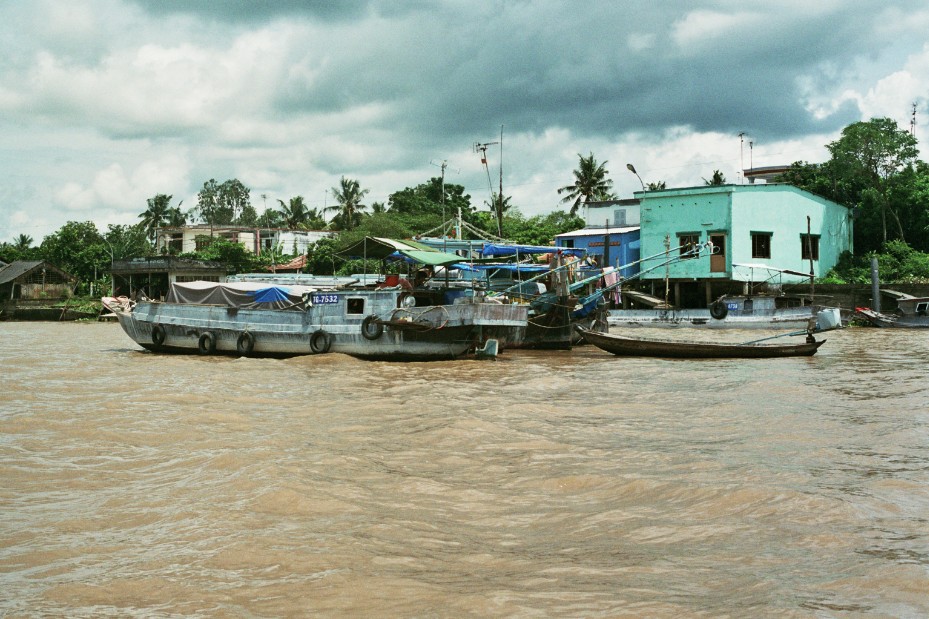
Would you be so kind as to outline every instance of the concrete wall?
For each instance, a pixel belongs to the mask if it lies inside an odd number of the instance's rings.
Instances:
[[[841,253],[851,247],[851,224],[846,208],[790,186],[779,185],[730,185],[687,188],[638,194],[641,201],[641,253],[644,258],[665,251],[665,236],[670,234],[672,257],[682,234],[696,235],[698,242],[706,242],[714,234],[726,234],[725,272],[711,272],[709,257],[681,261],[668,267],[668,274],[671,279],[732,279],[738,281],[748,281],[759,274],[732,268],[733,263],[752,263],[809,273],[809,261],[802,258],[801,236],[807,233],[807,216],[810,216],[810,233],[819,236],[819,259],[813,262],[816,276],[824,274],[836,264]],[[771,233],[771,250],[769,259],[752,258],[752,232]],[[643,279],[656,279],[665,277],[665,268],[645,275]],[[783,282],[800,281],[803,277],[784,275],[779,277]]]

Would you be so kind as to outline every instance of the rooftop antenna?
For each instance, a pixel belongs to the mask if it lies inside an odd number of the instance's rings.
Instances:
[[[739,173],[744,185],[744,154],[743,148],[745,132],[741,132],[737,135],[740,139],[740,169]]]
[[[753,141],[749,141],[750,157],[750,171],[753,172]]]
[[[500,144],[500,142],[477,143],[474,144],[474,151],[481,153],[481,162],[485,169],[487,176],[491,197],[491,204],[495,211],[499,211],[496,205],[497,200],[490,175],[486,152],[488,147],[492,145]],[[502,237],[502,224],[501,217],[498,212],[498,235]],[[502,145],[501,147],[500,188],[502,194]],[[502,125],[501,127],[501,140],[502,138]]]
[[[430,164],[441,168],[441,197],[442,215],[443,239],[447,236],[445,227],[447,223],[446,221],[445,204],[445,193],[444,184],[445,172],[448,166],[447,160],[442,160],[440,164],[435,163],[435,161],[430,161]],[[455,173],[460,171],[454,168]]]

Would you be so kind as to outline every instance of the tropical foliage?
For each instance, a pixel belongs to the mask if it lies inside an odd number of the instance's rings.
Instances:
[[[592,152],[586,157],[579,154],[579,166],[574,172],[574,183],[557,189],[558,195],[566,194],[561,200],[562,204],[571,203],[570,215],[575,215],[580,205],[588,202],[613,199],[612,189],[613,181],[607,178],[608,172],[605,161],[599,165]]]
[[[490,238],[498,235],[515,242],[539,245],[550,244],[555,235],[584,227],[584,221],[575,214],[582,203],[614,198],[605,160],[600,164],[592,153],[579,157],[573,183],[556,190],[562,204],[571,204],[571,208],[528,218],[505,196],[502,222],[496,218],[497,195],[478,212],[463,187],[438,178],[391,193],[385,203],[364,204],[368,191],[356,180],[343,176],[332,192],[337,204],[325,209],[310,208],[301,195],[277,200],[277,208],[267,208],[259,217],[251,205],[249,188],[235,178],[219,183],[214,178],[204,183],[194,208],[182,212],[180,203],[171,207],[172,195],[160,193],[149,198],[135,226],[110,226],[101,233],[92,222],[69,222],[39,243],[23,233],[8,243],[0,243],[0,261],[45,259],[79,278],[85,291],[92,281],[106,288],[111,261],[155,254],[158,227],[182,227],[186,222],[333,231],[336,236],[319,241],[308,253],[307,271],[322,274],[351,274],[363,265],[338,259],[334,250],[365,235],[406,238],[417,234],[445,232],[443,224],[461,212],[462,218]],[[823,281],[861,283],[869,281],[871,257],[877,257],[883,282],[929,282],[929,277],[929,223],[929,165],[917,159],[916,139],[887,118],[848,125],[837,140],[827,145],[831,158],[820,165],[797,161],[781,179],[853,209],[856,255],[846,254]],[[207,236],[200,240],[202,249],[186,256],[224,262],[237,271],[256,271],[270,264],[270,254],[256,255],[229,241]],[[707,184],[726,183],[723,174],[716,169]],[[665,182],[649,183],[648,190],[665,189]],[[334,215],[327,224],[325,214]]]
[[[332,227],[338,230],[350,230],[360,223],[362,213],[366,207],[361,202],[370,191],[362,188],[357,180],[347,178],[343,176],[338,187],[333,187],[331,191],[337,202],[335,206],[329,207],[323,210],[336,212],[332,222]]]

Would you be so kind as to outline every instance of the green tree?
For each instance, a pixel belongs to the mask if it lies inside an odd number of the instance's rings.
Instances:
[[[183,203],[183,200],[177,205],[179,206],[168,209],[165,219],[164,224],[167,227],[172,227],[177,228],[185,226],[187,222],[187,217],[180,207]]]
[[[718,186],[725,185],[727,181],[724,175],[719,169],[714,170],[712,177],[708,180],[704,177],[704,184],[708,186]]]
[[[898,213],[889,200],[891,180],[906,168],[913,165],[918,154],[916,138],[908,132],[899,128],[894,120],[887,118],[876,118],[869,121],[854,123],[843,129],[841,137],[827,146],[832,156],[832,163],[837,176],[860,186],[860,194],[859,203],[865,210],[876,211],[880,218],[883,244],[888,240],[888,215],[892,218],[900,238],[904,239],[904,229]]]
[[[11,243],[4,243],[0,244],[0,261],[11,263],[18,260],[36,260],[41,259],[40,248],[32,245],[34,241],[31,236],[21,234]]]
[[[308,219],[308,210],[303,197],[298,195],[293,197],[286,203],[282,200],[278,199],[282,222],[288,229],[295,230],[305,227]]]
[[[14,248],[20,251],[25,252],[29,250],[32,245],[34,241],[32,237],[25,234],[19,234],[17,238],[14,241]]]
[[[204,182],[202,189],[198,193],[198,201],[196,209],[197,215],[204,223],[212,225],[217,225],[222,223],[222,215],[219,209],[219,186],[214,178]]]
[[[164,194],[158,194],[147,200],[147,210],[138,215],[142,220],[141,224],[146,232],[149,239],[153,245],[156,241],[158,228],[165,225],[171,210],[170,205],[170,201],[173,196]]]
[[[777,179],[814,193],[853,209],[855,218],[854,239],[857,254],[880,251],[890,237],[891,231],[902,240],[907,238],[925,249],[928,243],[926,234],[929,223],[929,195],[923,189],[929,181],[929,170],[924,163],[917,161],[917,143],[914,136],[898,128],[895,121],[884,117],[847,125],[839,139],[827,145],[832,157],[822,165],[796,161],[787,173]]]
[[[575,180],[573,184],[562,187],[557,190],[558,195],[567,194],[560,200],[562,204],[572,203],[570,214],[575,215],[581,203],[595,201],[613,199],[612,189],[613,181],[607,178],[608,171],[605,166],[608,161],[598,164],[593,154],[591,152],[587,158],[579,154],[579,167],[573,172]]]
[[[70,221],[57,231],[45,237],[40,247],[42,257],[52,264],[76,277],[81,281],[88,282],[94,279],[95,267],[99,266],[103,257],[109,258],[109,251],[106,247],[104,240],[93,222],[78,222]]]
[[[362,213],[366,207],[362,202],[364,196],[368,194],[369,190],[361,188],[357,180],[347,178],[342,176],[339,187],[332,187],[332,193],[338,204],[334,206],[325,208],[329,211],[336,211],[332,224],[336,229],[351,230],[359,224]]]
[[[196,238],[197,246],[202,248],[195,252],[182,254],[181,257],[218,262],[224,264],[233,273],[252,272],[255,266],[260,263],[258,258],[239,243],[233,242],[221,237],[211,237],[207,235],[198,235]]]

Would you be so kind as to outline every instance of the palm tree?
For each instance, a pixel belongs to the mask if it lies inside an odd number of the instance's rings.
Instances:
[[[297,229],[306,224],[308,217],[308,211],[302,196],[296,196],[291,198],[287,204],[282,200],[278,199],[281,208],[278,210],[281,212],[285,225],[292,230]]]
[[[168,216],[169,204],[173,196],[162,194],[159,194],[147,200],[148,209],[139,215],[142,220],[141,224],[143,227],[149,240],[154,244],[156,240],[157,230],[159,227],[163,226]]]
[[[177,207],[168,209],[164,222],[165,226],[177,228],[185,226],[187,222],[187,216],[180,208],[184,201],[181,201]]]
[[[19,234],[15,240],[13,246],[18,251],[24,251],[28,250],[31,246],[33,242],[33,238],[25,234]]]
[[[606,161],[600,164],[596,162],[594,156],[591,152],[586,158],[579,154],[579,168],[574,171],[575,183],[558,189],[557,194],[567,194],[560,202],[564,204],[573,201],[570,212],[571,215],[575,215],[581,203],[600,200],[606,200],[614,198],[611,192],[613,183],[611,179],[606,178],[608,172],[605,167]]]
[[[705,185],[710,186],[718,186],[726,184],[726,179],[723,173],[717,169],[713,173],[712,178],[709,180],[703,178]]]
[[[370,191],[361,189],[357,180],[349,179],[343,176],[340,181],[340,187],[332,187],[332,193],[338,204],[323,210],[330,211],[338,211],[333,221],[340,229],[352,229],[359,223],[361,212],[367,207],[360,202]]]

